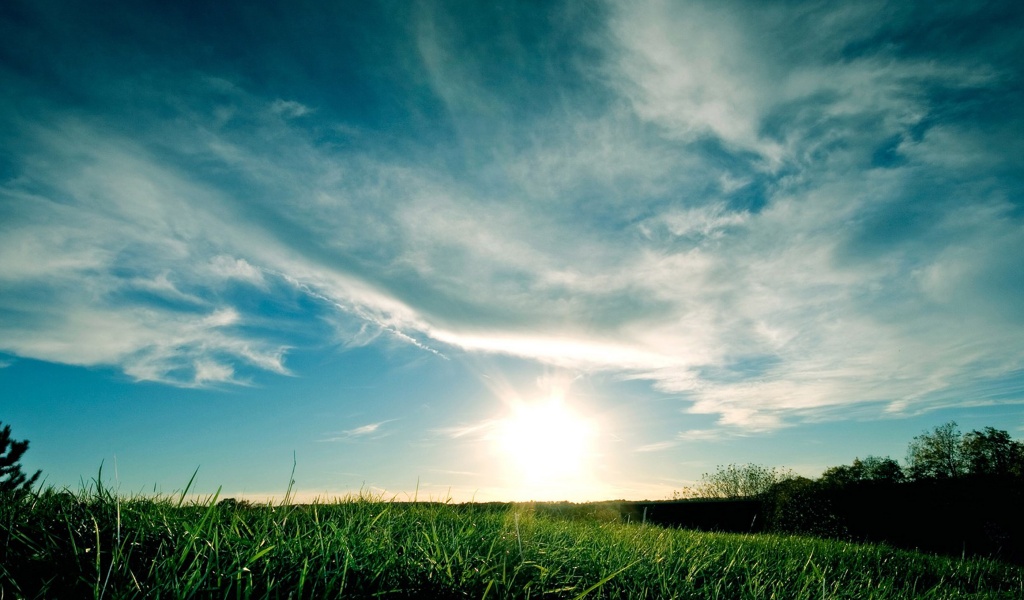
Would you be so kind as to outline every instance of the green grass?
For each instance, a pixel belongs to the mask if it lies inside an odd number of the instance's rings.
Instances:
[[[29,598],[319,598],[323,597],[554,598],[1016,598],[1024,597],[1024,568],[987,560],[958,560],[871,546],[790,536],[714,534],[622,523],[606,505],[570,509],[540,505],[463,505],[388,502],[364,497],[336,502],[294,506],[248,505],[215,500],[186,501],[183,496],[121,498],[99,485],[77,493],[47,491],[0,505],[0,598]]]

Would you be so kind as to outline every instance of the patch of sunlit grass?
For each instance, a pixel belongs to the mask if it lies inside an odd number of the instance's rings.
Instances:
[[[76,493],[47,490],[14,503],[0,503],[0,596],[33,598],[134,597],[317,598],[321,597],[564,598],[1020,598],[1024,589],[1024,570],[988,560],[957,560],[870,546],[789,536],[712,534],[622,523],[607,511],[567,510],[564,505],[405,503],[365,496],[305,505],[260,505],[209,498],[185,503],[184,496],[119,498],[98,485]]]

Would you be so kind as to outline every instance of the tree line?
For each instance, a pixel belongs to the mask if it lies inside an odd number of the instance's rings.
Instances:
[[[990,427],[961,434],[956,421],[950,421],[915,437],[909,442],[904,466],[889,456],[882,457],[870,455],[864,458],[855,458],[851,464],[827,468],[817,480],[805,478],[788,469],[752,464],[719,466],[715,472],[704,474],[697,486],[675,493],[674,498],[729,499],[757,497],[769,493],[785,482],[815,482],[819,485],[834,488],[866,483],[891,484],[910,482],[954,480],[971,477],[1024,478],[1024,443],[1012,438],[1008,432]]]
[[[696,487],[674,495],[691,506],[680,506],[680,515],[711,511],[722,524],[730,511],[748,514],[744,531],[773,531],[861,541],[882,541],[898,546],[955,555],[983,555],[1024,564],[1024,469],[1024,443],[1012,438],[1008,432],[991,427],[962,433],[953,420],[911,439],[903,464],[890,457],[868,456],[845,465],[827,468],[819,478],[806,478],[789,470],[753,464],[719,466],[715,472],[703,475]],[[722,526],[711,521],[710,528]]]

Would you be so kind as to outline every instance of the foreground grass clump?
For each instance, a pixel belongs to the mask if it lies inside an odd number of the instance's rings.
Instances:
[[[562,512],[526,505],[464,505],[385,502],[368,497],[314,505],[258,506],[228,501],[185,502],[182,498],[117,498],[102,488],[75,494],[50,490],[0,503],[0,598],[129,598],[134,597],[315,598],[324,597],[569,598],[1024,598],[1024,569],[988,560],[955,560],[886,548],[787,536],[711,534],[615,522],[602,513],[577,512],[569,519]]]

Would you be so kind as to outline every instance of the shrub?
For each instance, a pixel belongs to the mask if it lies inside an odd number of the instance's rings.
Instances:
[[[718,466],[716,472],[711,474],[706,473],[702,475],[701,482],[694,491],[694,495],[699,498],[719,498],[734,499],[761,496],[768,492],[777,484],[786,480],[792,479],[796,476],[789,470],[753,464],[739,465],[731,464],[727,466]]]

